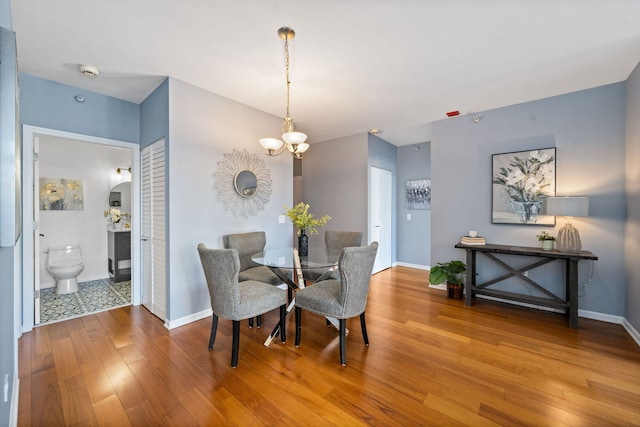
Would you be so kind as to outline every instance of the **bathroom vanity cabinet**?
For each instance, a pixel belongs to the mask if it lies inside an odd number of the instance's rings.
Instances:
[[[108,270],[111,277],[117,282],[131,279],[131,231],[108,231]]]

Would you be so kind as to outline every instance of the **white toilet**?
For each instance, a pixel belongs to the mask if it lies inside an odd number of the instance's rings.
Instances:
[[[77,277],[84,269],[80,247],[76,245],[62,245],[58,246],[49,246],[46,252],[45,266],[50,275],[56,280],[56,294],[66,294],[78,291]]]

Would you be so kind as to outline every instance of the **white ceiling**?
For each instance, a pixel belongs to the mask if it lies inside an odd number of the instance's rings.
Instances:
[[[429,122],[446,118],[445,112],[457,110],[465,114],[538,99],[625,80],[640,60],[640,0],[325,0],[321,1],[247,0],[228,1],[204,0],[118,0],[98,1],[76,0],[12,0],[13,26],[17,34],[19,71],[140,104],[167,75],[280,117],[285,114],[284,43],[276,34],[278,27],[291,26],[297,33],[292,43],[291,112],[299,130],[308,134],[310,143],[369,131],[372,127],[382,129],[380,137],[399,146],[430,140]],[[98,78],[87,78],[78,72],[79,63],[94,65],[102,72]]]

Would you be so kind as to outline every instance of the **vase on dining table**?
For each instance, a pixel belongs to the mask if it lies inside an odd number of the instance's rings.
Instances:
[[[518,201],[511,199],[510,202],[512,208],[514,212],[517,216],[520,223],[536,223],[542,206],[542,201]]]
[[[308,256],[308,236],[306,233],[305,229],[301,229],[298,238],[298,248],[299,256]]]

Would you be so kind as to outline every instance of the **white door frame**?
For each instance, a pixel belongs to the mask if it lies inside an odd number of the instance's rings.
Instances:
[[[93,143],[131,149],[133,170],[131,175],[132,191],[132,278],[132,305],[140,305],[140,269],[141,265],[140,240],[140,184],[139,180],[140,146],[134,143],[38,127],[23,124],[22,132],[23,144],[23,184],[22,189],[23,211],[23,254],[22,267],[23,279],[22,306],[22,333],[32,330],[34,326],[35,312],[34,302],[35,298],[35,267],[35,260],[33,212],[36,205],[34,193],[34,186],[39,184],[34,183],[33,169],[34,161],[34,139],[40,136],[56,137],[76,140],[89,143]]]

